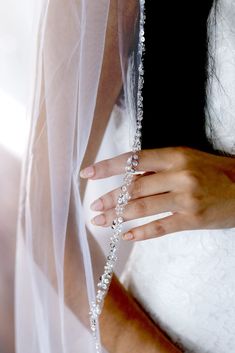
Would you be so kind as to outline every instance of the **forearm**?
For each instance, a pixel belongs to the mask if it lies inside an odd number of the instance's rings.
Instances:
[[[150,319],[119,282],[115,277],[111,284],[108,295],[106,299],[100,321],[103,345],[107,348],[110,353],[174,353],[178,353],[181,351],[174,346],[169,339]]]

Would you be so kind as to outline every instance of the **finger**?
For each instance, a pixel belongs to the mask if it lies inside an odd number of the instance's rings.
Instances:
[[[127,159],[133,154],[129,152],[113,158],[104,160],[97,163],[82,170],[81,169],[80,176],[83,178],[97,179],[109,177],[116,175],[124,174]],[[160,149],[144,150],[138,152],[139,158],[139,164],[136,170],[139,171],[158,171],[163,170],[169,168],[174,160],[174,156],[175,150],[172,148],[164,148]]]
[[[120,187],[113,190],[102,196],[98,199],[93,202],[90,207],[94,211],[106,211],[110,209],[115,208],[116,204],[117,204],[117,200],[121,192],[121,188]],[[137,180],[149,175],[152,175],[152,173],[143,173],[145,174],[137,175],[133,176],[133,183]]]
[[[168,193],[160,195],[156,195],[132,201],[126,205],[124,216],[124,220],[127,221],[144,217],[159,214],[165,212],[175,212],[176,210],[175,202],[174,201],[175,197],[174,193]],[[106,212],[99,215],[93,218],[91,222],[95,225],[107,227],[112,225],[113,220],[116,218],[116,214],[115,209],[111,209]]]
[[[157,194],[169,192],[175,190],[180,181],[176,172],[160,172],[158,173],[153,173],[151,174],[147,173],[140,177],[136,177],[129,188],[129,192],[132,200],[145,197],[150,196]],[[120,188],[118,188],[102,196],[97,200],[92,203],[91,209],[95,211],[106,211],[116,206],[117,200],[120,193]]]
[[[183,215],[181,215],[177,213],[176,213],[172,215],[146,224],[132,229],[123,235],[123,239],[125,240],[140,241],[159,237],[163,236],[167,234],[173,233],[185,230],[187,228],[185,224]]]

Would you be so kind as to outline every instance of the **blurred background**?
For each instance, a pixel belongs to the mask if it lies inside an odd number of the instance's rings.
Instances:
[[[0,0],[0,353],[14,353],[14,322],[13,318],[14,308],[14,269],[16,237],[17,212],[19,193],[19,188],[22,157],[24,153],[27,141],[28,129],[27,108],[32,91],[32,76],[35,51],[33,37],[36,25],[34,15],[40,5],[40,1],[36,1],[24,0],[20,1],[10,0]]]

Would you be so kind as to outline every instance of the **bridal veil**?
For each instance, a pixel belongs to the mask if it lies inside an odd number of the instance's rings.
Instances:
[[[94,229],[91,229],[84,204],[87,186],[80,181],[79,172],[83,164],[92,163],[97,157],[102,158],[130,150],[134,134],[137,102],[138,69],[139,59],[138,47],[139,41],[139,21],[142,8],[138,0],[34,0],[30,7],[28,16],[33,18],[30,38],[34,54],[28,112],[30,119],[30,129],[28,145],[23,168],[18,223],[17,246],[15,310],[16,314],[16,353],[93,353],[97,350],[90,331],[89,316],[90,305],[96,294],[96,283],[103,270],[104,258],[102,247],[97,240]],[[106,189],[118,186],[119,178],[107,182]],[[100,188],[102,184],[93,184],[90,189],[92,194],[95,188]],[[109,234],[103,240],[109,242]]]

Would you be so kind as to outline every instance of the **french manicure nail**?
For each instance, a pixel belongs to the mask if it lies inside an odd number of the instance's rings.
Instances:
[[[94,211],[102,211],[103,209],[103,203],[101,199],[99,199],[95,200],[91,205],[90,208]]]
[[[80,177],[83,178],[89,178],[94,176],[95,172],[95,170],[93,166],[90,166],[80,171]]]
[[[99,215],[95,217],[91,220],[91,223],[94,225],[96,225],[100,226],[105,225],[106,221],[106,219],[104,215],[105,214],[100,214],[102,215]]]
[[[130,232],[129,232],[125,234],[124,233],[123,238],[125,240],[133,240],[134,238],[133,234]]]

